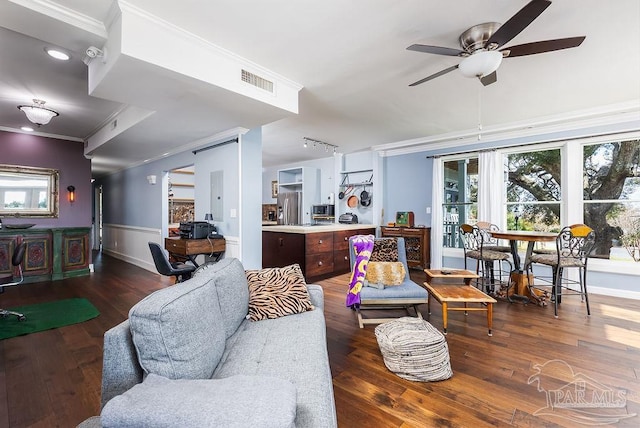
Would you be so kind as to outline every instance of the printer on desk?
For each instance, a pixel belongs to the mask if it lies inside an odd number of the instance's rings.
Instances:
[[[217,233],[217,230],[215,226],[205,221],[195,221],[191,222],[181,222],[179,228],[180,239],[203,239],[207,238],[216,239],[222,238],[223,236]]]

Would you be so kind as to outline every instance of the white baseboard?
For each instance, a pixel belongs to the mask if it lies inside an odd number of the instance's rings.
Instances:
[[[615,289],[604,287],[600,287],[588,286],[588,290],[589,294],[596,294],[609,296],[614,297],[626,298],[629,299],[640,300],[640,292],[638,291],[625,290],[619,289]]]
[[[148,242],[155,242],[164,247],[161,237],[161,233],[160,229],[156,229],[112,224],[104,224],[102,246],[104,253],[142,268],[155,273],[157,272],[148,246]],[[224,258],[240,258],[240,243],[238,237],[230,236],[225,236],[226,244],[226,249],[224,254]],[[203,262],[202,256],[199,256],[199,263]]]
[[[149,249],[148,242],[155,242],[162,245],[160,229],[155,229],[112,224],[103,224],[103,230],[102,247],[104,253],[142,268],[152,272],[157,272]]]

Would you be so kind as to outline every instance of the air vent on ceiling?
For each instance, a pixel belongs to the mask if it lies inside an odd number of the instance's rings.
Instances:
[[[246,70],[242,69],[241,72],[241,77],[242,81],[264,90],[273,93],[273,82],[259,76]]]

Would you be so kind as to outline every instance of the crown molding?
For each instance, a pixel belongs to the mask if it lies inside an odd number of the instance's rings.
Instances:
[[[247,133],[249,129],[241,127],[237,127],[214,134],[213,135],[196,140],[177,147],[175,149],[157,156],[146,159],[143,161],[135,162],[114,170],[102,175],[106,176],[110,175],[156,161],[174,155],[196,149],[204,145],[213,143],[219,141],[227,140]]]
[[[83,30],[94,34],[104,39],[108,36],[105,25],[100,21],[50,0],[9,0],[13,3],[34,11]]]
[[[3,131],[15,133],[31,135],[69,141],[78,142],[84,143],[84,139],[76,137],[62,135],[56,134],[52,134],[41,132],[34,130],[33,132],[25,131],[21,129],[2,126],[0,126],[0,131]]]
[[[591,109],[564,113],[559,115],[540,117],[512,123],[485,127],[479,135],[478,129],[469,129],[427,137],[423,137],[386,144],[373,146],[372,150],[380,152],[382,156],[394,156],[420,152],[441,150],[452,148],[459,149],[464,145],[492,143],[509,140],[540,136],[552,133],[573,131],[600,126],[630,123],[630,125],[621,127],[620,131],[632,131],[640,129],[640,101],[632,101]]]

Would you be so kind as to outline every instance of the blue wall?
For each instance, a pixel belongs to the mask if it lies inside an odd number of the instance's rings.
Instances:
[[[399,211],[413,211],[416,225],[431,226],[431,215],[426,215],[426,208],[431,206],[432,190],[432,173],[433,163],[432,159],[427,159],[424,153],[415,153],[384,158],[383,162],[384,174],[384,223],[395,222],[395,213]]]
[[[239,218],[230,218],[230,208],[239,209],[239,183],[238,176],[239,166],[238,143],[231,143],[223,146],[200,152],[195,155],[190,151],[185,152],[118,172],[96,180],[94,185],[103,185],[103,223],[159,229],[163,228],[162,215],[166,205],[163,195],[163,185],[162,178],[168,171],[191,165],[195,166],[195,220],[204,220],[204,215],[210,211],[210,171],[224,170],[224,194],[225,202],[224,221],[215,223],[221,233],[225,235],[239,236]],[[157,184],[151,185],[147,180],[147,175],[157,175]]]

